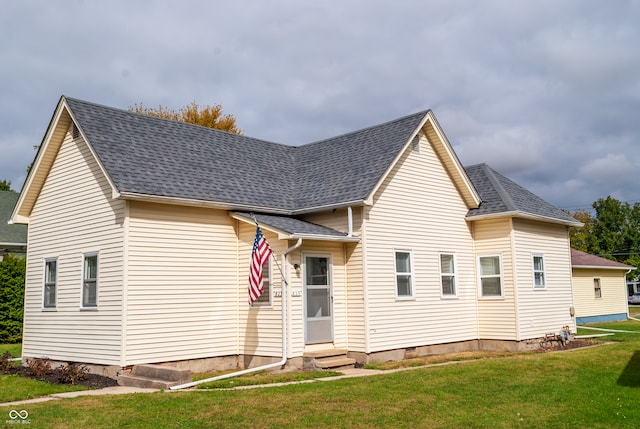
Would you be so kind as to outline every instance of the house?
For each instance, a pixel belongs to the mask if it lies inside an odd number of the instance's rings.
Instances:
[[[246,367],[278,361],[282,354],[282,286],[286,280],[286,356],[289,366],[301,367],[305,354],[330,349],[342,350],[359,363],[462,350],[495,349],[516,350],[536,346],[539,338],[566,325],[576,328],[569,309],[573,306],[568,228],[580,223],[484,164],[463,168],[431,110],[425,111],[351,133],[295,147],[115,109],[67,97],[61,97],[12,216],[13,222],[29,224],[28,260],[23,349],[23,357],[47,356],[54,360],[90,363],[118,368],[147,363],[172,363],[204,369]],[[246,302],[249,259],[256,230],[253,213],[276,255],[264,268],[266,293],[252,307]]]
[[[9,224],[8,222],[12,214],[13,209],[19,197],[18,193],[11,191],[0,191],[0,261],[2,261],[5,255],[12,253],[22,255],[26,254],[27,236],[27,229],[26,225],[17,225]]]
[[[636,268],[631,266],[573,249],[571,249],[572,276],[576,322],[578,325],[601,322],[628,320],[628,311],[626,274]]]

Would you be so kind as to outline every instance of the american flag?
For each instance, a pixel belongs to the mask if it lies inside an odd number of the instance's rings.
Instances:
[[[255,238],[251,256],[249,280],[249,286],[248,290],[249,294],[249,304],[251,305],[264,291],[262,269],[264,265],[268,260],[272,253],[272,251],[260,228],[257,225]]]

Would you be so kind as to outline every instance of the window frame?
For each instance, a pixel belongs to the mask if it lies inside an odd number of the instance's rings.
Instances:
[[[272,262],[270,257],[265,263],[262,267],[263,280],[264,292],[252,303],[251,307],[259,307],[263,308],[268,307],[272,307],[273,303],[272,296],[273,298],[273,289]]]
[[[534,290],[543,290],[547,289],[545,266],[544,255],[542,254],[532,254],[532,263],[533,285]],[[542,269],[537,271],[536,266],[536,258],[540,258],[542,265]],[[542,284],[538,285],[536,281],[537,279],[536,274],[541,274]]]
[[[479,255],[477,258],[478,268],[478,297],[481,299],[485,299],[489,300],[494,299],[504,299],[504,284],[502,258],[502,254],[489,254],[487,255]],[[485,278],[499,278],[500,294],[498,295],[485,295],[482,280]],[[497,258],[498,262],[499,274],[483,275],[482,270],[482,258]]]
[[[44,261],[43,286],[42,307],[43,310],[55,310],[57,307],[57,297],[58,259],[56,256],[51,258],[45,258]],[[47,281],[51,279],[48,278],[49,271],[48,268],[51,263],[55,263],[54,277],[53,282]],[[48,302],[47,297],[47,290],[49,286],[53,286],[53,303]]]
[[[595,299],[601,299],[602,297],[602,288],[601,279],[599,278],[594,278],[594,295]]]
[[[449,252],[441,252],[439,255],[440,288],[441,298],[446,299],[453,299],[458,297],[457,278],[457,261],[455,253]],[[443,272],[442,268],[443,268],[442,260],[443,256],[449,256],[452,258],[453,272]],[[445,293],[444,288],[444,277],[452,277],[453,289],[453,293]]]
[[[82,271],[81,294],[81,301],[80,303],[81,309],[88,310],[97,310],[98,306],[99,276],[99,262],[100,260],[98,252],[91,252],[83,254],[82,262]],[[88,303],[85,295],[87,282],[92,282],[94,282],[95,293],[95,303]],[[95,258],[95,278],[87,278],[87,261],[91,258]]]
[[[414,263],[413,250],[409,249],[394,249],[394,268],[395,288],[396,300],[411,300],[415,299],[415,280]],[[402,271],[398,271],[397,257],[399,253],[408,254],[409,270],[408,272]],[[399,294],[399,285],[398,280],[400,276],[404,276],[408,277],[409,281],[408,287],[409,289],[409,294]]]

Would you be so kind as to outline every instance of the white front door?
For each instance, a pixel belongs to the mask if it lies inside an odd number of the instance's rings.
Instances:
[[[316,255],[304,255],[304,301],[305,323],[305,344],[325,343],[333,341],[332,299],[332,287],[331,258],[328,256]]]

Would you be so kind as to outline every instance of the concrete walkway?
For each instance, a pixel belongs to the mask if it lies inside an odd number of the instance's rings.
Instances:
[[[62,399],[79,397],[82,396],[88,396],[111,395],[137,393],[147,393],[160,391],[156,389],[138,388],[123,386],[113,386],[100,389],[68,392],[51,394],[47,396],[31,399],[12,402],[0,403],[0,407],[30,404]]]

